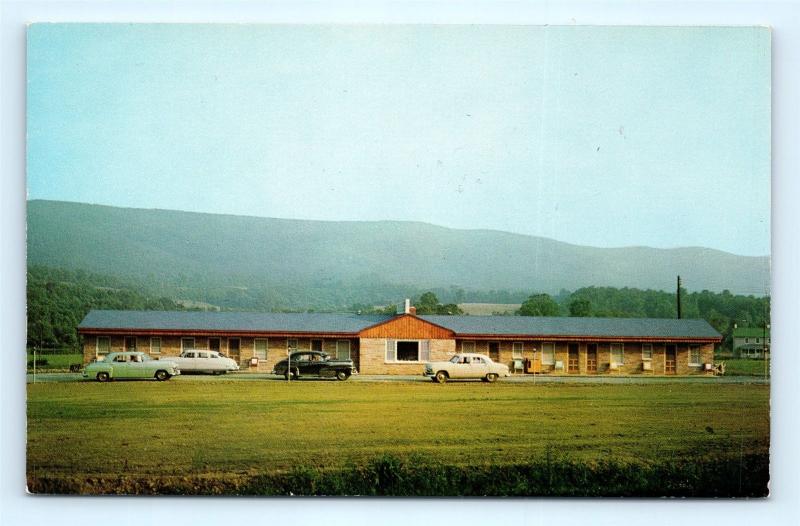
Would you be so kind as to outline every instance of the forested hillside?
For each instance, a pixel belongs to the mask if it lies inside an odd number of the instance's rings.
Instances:
[[[745,257],[701,247],[662,249],[644,247],[600,248],[573,245],[545,238],[486,230],[457,230],[423,223],[387,221],[335,222],[278,219],[125,208],[52,201],[28,202],[28,255],[30,264],[89,271],[132,279],[166,295],[230,306],[246,304],[251,309],[304,308],[311,304],[334,309],[357,302],[388,300],[415,291],[465,289],[476,291],[541,291],[554,294],[563,289],[571,290],[591,286],[631,287],[672,291],[675,275],[681,275],[688,290],[731,291],[735,293],[765,295],[769,286],[769,257]]]
[[[77,326],[90,309],[181,310],[183,306],[169,299],[149,296],[136,291],[133,286],[113,277],[81,271],[69,271],[38,266],[31,266],[27,273],[27,325],[28,347],[50,348],[77,347]]]

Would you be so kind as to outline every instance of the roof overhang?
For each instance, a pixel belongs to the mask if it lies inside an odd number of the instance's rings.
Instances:
[[[584,335],[553,335],[531,334],[470,334],[456,333],[455,338],[462,339],[505,341],[533,340],[544,341],[595,342],[650,342],[657,343],[661,342],[674,343],[717,343],[722,341],[722,337],[674,337],[652,336],[606,336]]]
[[[151,336],[201,336],[256,337],[303,337],[316,338],[329,337],[352,338],[357,337],[359,333],[347,332],[320,332],[298,331],[272,331],[228,330],[188,329],[147,329],[125,328],[96,328],[82,327],[78,329],[79,334],[94,335],[128,335]]]

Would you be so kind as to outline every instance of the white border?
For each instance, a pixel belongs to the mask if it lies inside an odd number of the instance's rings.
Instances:
[[[677,2],[632,0],[585,2],[548,2],[436,1],[405,3],[386,1],[365,2],[335,0],[328,2],[219,2],[184,0],[178,3],[117,1],[0,1],[0,52],[2,56],[1,86],[0,155],[2,186],[0,207],[3,254],[0,276],[0,316],[5,349],[21,350],[25,343],[25,215],[24,144],[25,56],[24,23],[36,21],[354,23],[632,24],[681,25],[771,25],[773,29],[773,254],[773,348],[791,350],[799,339],[800,314],[798,310],[800,253],[794,231],[800,220],[800,179],[794,174],[800,163],[799,135],[800,108],[795,99],[800,90],[800,20],[796,1],[734,1]],[[25,422],[24,377],[14,372],[23,370],[24,354],[10,351],[4,355],[0,393],[2,404],[0,524],[36,524],[84,525],[88,516],[114,516],[116,524],[133,525],[153,523],[202,524],[260,519],[268,508],[271,522],[292,524],[323,521],[329,525],[426,523],[437,518],[464,525],[485,524],[501,517],[504,522],[538,524],[594,524],[645,523],[649,526],[683,524],[800,524],[797,474],[800,469],[798,425],[794,413],[799,401],[791,353],[775,353],[772,382],[772,496],[766,501],[688,501],[574,500],[368,499],[193,499],[28,497],[24,495],[24,438]]]

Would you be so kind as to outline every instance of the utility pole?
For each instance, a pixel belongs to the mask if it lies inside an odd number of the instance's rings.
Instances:
[[[677,293],[676,297],[677,305],[677,318],[680,319],[682,318],[681,305],[681,279],[679,275],[677,277]]]

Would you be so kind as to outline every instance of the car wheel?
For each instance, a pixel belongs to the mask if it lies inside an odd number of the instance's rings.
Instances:
[[[440,384],[441,384],[445,383],[448,379],[448,374],[444,371],[440,371],[436,373],[435,377],[435,381]]]
[[[170,376],[167,371],[163,370],[158,370],[155,374],[155,378],[159,381],[163,381],[167,380],[171,377]]]
[[[110,376],[108,372],[99,372],[96,376],[97,381],[102,382],[107,382],[110,380]]]
[[[494,373],[491,373],[487,375],[485,379],[486,381],[492,383],[496,381],[498,379],[498,375]]]
[[[337,380],[344,381],[348,379],[350,375],[345,371],[337,371],[336,376]]]

